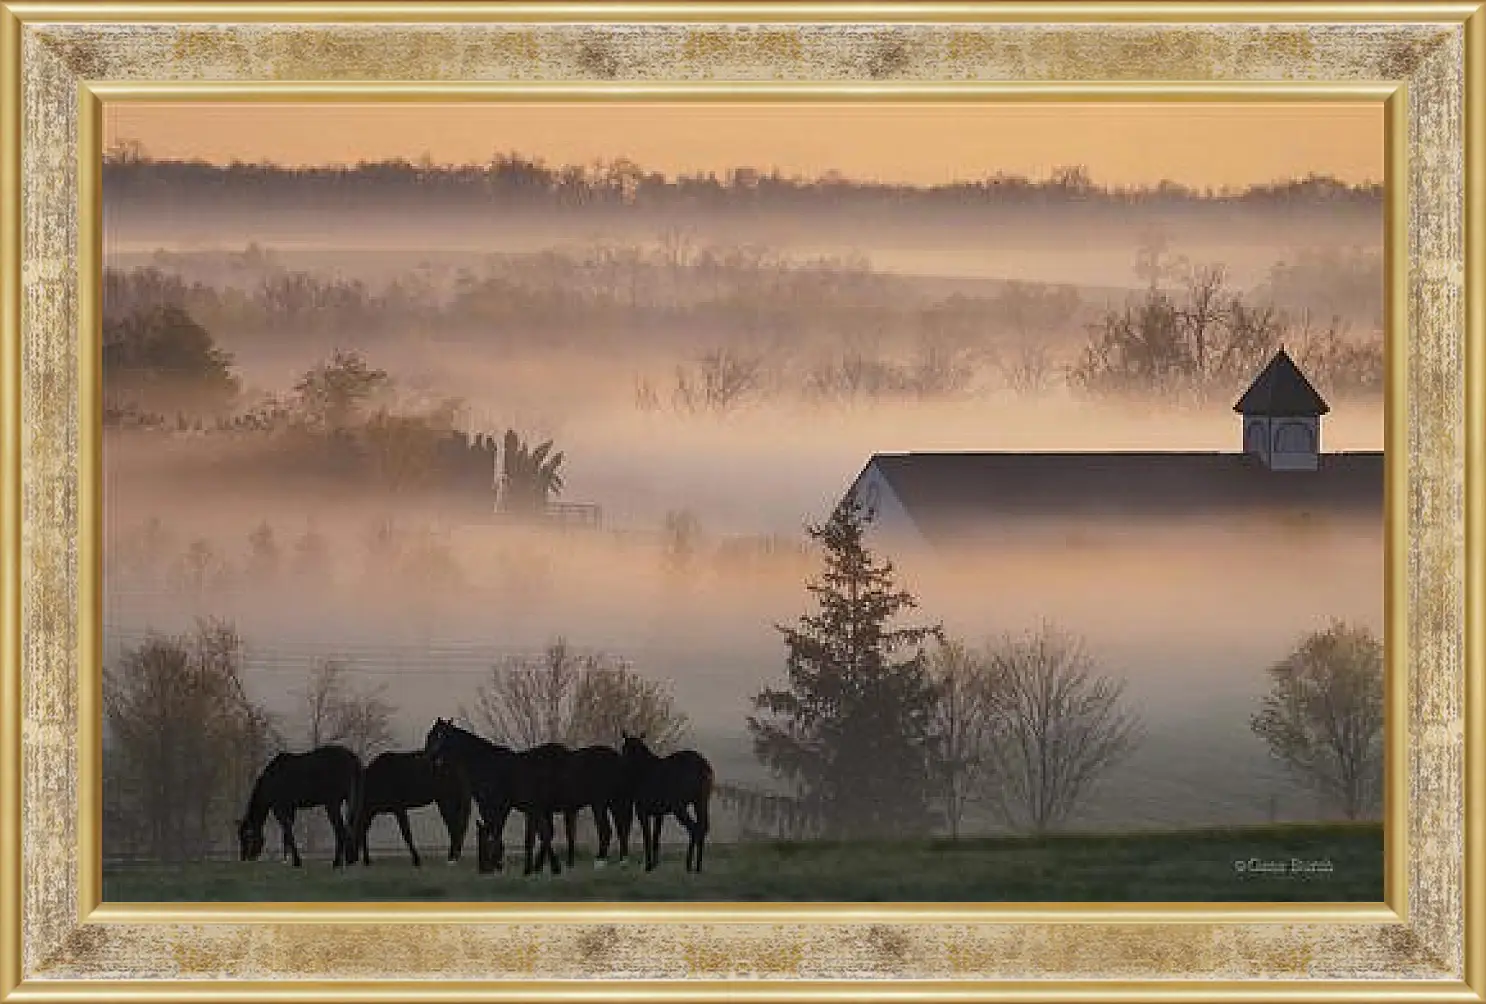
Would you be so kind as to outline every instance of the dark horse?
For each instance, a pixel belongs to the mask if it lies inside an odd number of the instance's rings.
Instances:
[[[577,817],[583,809],[592,809],[599,842],[595,865],[601,868],[607,861],[611,840],[617,833],[620,861],[627,859],[629,836],[633,818],[633,808],[621,754],[611,746],[595,745],[567,752],[559,798],[559,807],[564,817],[568,866],[575,864],[575,834]]]
[[[599,841],[595,867],[606,865],[611,841],[618,835],[620,861],[627,859],[629,835],[633,819],[633,808],[621,755],[613,747],[598,745],[565,752],[565,757],[555,804],[564,817],[568,866],[573,867],[576,860],[576,824],[579,814],[585,809],[592,809]],[[499,865],[500,835],[491,824],[477,824],[478,867],[483,872],[495,871]],[[526,845],[529,860],[534,836],[532,817],[527,816]]]
[[[466,772],[481,818],[478,837],[483,847],[489,840],[495,868],[501,868],[503,857],[502,834],[512,808],[524,812],[535,829],[528,828],[526,872],[540,871],[544,860],[550,860],[554,875],[562,871],[553,843],[553,812],[558,811],[567,751],[553,744],[517,753],[454,725],[449,719],[437,719],[426,736],[425,751],[439,764],[446,760],[459,764]],[[532,836],[541,842],[534,866],[531,857]]]
[[[688,832],[689,839],[685,869],[700,871],[706,837],[709,830],[709,805],[714,779],[713,769],[704,756],[687,749],[661,758],[648,748],[641,737],[626,736],[623,741],[622,755],[636,814],[640,821],[645,851],[645,867],[648,872],[658,866],[660,838],[665,816],[673,813]]]
[[[436,766],[426,753],[420,751],[384,752],[373,759],[364,772],[360,802],[354,815],[352,829],[364,865],[371,865],[367,835],[370,825],[377,815],[390,812],[396,819],[415,867],[422,864],[411,834],[407,810],[436,804],[450,836],[448,863],[459,861],[470,816],[471,792],[467,777],[456,763],[448,761]]]
[[[362,766],[355,754],[343,746],[326,745],[302,754],[279,753],[266,766],[254,785],[244,818],[237,822],[241,861],[257,860],[264,848],[264,822],[271,811],[280,826],[284,843],[295,867],[302,866],[302,861],[293,836],[293,823],[297,808],[323,807],[334,831],[336,844],[333,866],[352,863],[356,860],[355,834],[348,827],[342,813],[342,803],[350,813],[357,804],[362,777]]]

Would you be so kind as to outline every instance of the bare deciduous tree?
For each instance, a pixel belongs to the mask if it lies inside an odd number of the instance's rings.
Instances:
[[[970,346],[949,338],[932,336],[926,333],[919,336],[915,357],[907,371],[907,382],[917,396],[924,399],[936,399],[962,394],[970,388],[975,374],[975,355]]]
[[[259,584],[270,583],[277,575],[281,561],[280,549],[272,526],[266,521],[261,521],[248,536],[249,551],[244,573],[249,581]]]
[[[108,543],[111,577],[115,564],[121,575],[133,577],[146,582],[153,582],[158,579],[174,541],[174,536],[159,516],[152,516],[143,523],[111,537]]]
[[[317,661],[311,670],[305,686],[297,695],[303,703],[305,739],[309,750],[331,743],[347,746],[365,765],[373,756],[393,745],[391,722],[395,709],[382,698],[383,687],[367,690],[353,689],[348,680],[348,664],[340,659],[328,658]],[[331,835],[331,829],[322,814],[310,813],[301,829],[302,847],[309,853],[317,853]]]
[[[849,403],[864,399],[871,400],[902,395],[910,382],[901,367],[880,355],[875,349],[849,345],[838,354],[819,361],[806,374],[803,391],[809,401]]]
[[[304,688],[299,694],[305,711],[305,732],[310,749],[332,743],[344,744],[364,761],[392,745],[391,719],[396,710],[383,698],[384,686],[366,690],[354,689],[347,680],[349,665],[342,660],[331,658],[317,661]]]
[[[1337,621],[1324,630],[1306,635],[1284,659],[1268,669],[1272,688],[1263,700],[1262,710],[1251,719],[1251,729],[1268,744],[1272,754],[1353,820],[1376,808],[1381,791],[1383,748],[1383,655],[1381,643],[1366,628]]]
[[[240,810],[253,780],[276,740],[270,715],[248,699],[241,684],[241,642],[233,627],[222,622],[203,620],[192,633],[174,636],[152,634],[105,670],[103,690],[106,756],[104,795],[106,853],[136,851],[158,860],[179,860],[204,857],[229,832],[230,814]]]
[[[1052,388],[1055,371],[1050,350],[1044,343],[1029,341],[1009,351],[996,354],[995,362],[1008,389],[1021,396],[1034,396],[1047,393]]]
[[[587,666],[579,679],[573,699],[572,733],[575,745],[616,743],[624,734],[641,735],[652,749],[662,753],[672,752],[689,739],[691,729],[687,716],[677,708],[667,686],[640,676],[630,667],[621,663],[606,663],[600,659]]]
[[[935,771],[951,836],[958,837],[966,807],[980,783],[988,752],[987,745],[992,735],[995,692],[989,683],[986,659],[958,641],[945,639],[928,652],[927,666],[937,697],[932,717],[937,743]]]
[[[705,353],[691,366],[677,366],[673,405],[677,411],[696,413],[707,411],[723,413],[736,408],[763,387],[763,359],[755,354],[741,354],[726,348],[718,348]]]
[[[232,575],[232,566],[215,546],[204,538],[196,538],[173,561],[170,570],[170,581],[175,589],[189,597],[198,599],[223,588],[229,583]]]
[[[662,528],[664,565],[670,570],[677,573],[683,573],[689,569],[696,558],[701,538],[701,525],[695,513],[689,509],[667,511]]]
[[[1008,636],[990,650],[988,683],[995,693],[995,733],[986,747],[987,804],[1005,824],[1044,834],[1067,820],[1100,777],[1130,754],[1142,737],[1143,728],[1137,715],[1122,706],[1124,683],[1099,673],[1082,640],[1048,623],[1022,637]]]
[[[652,413],[660,410],[660,399],[653,383],[647,378],[643,376],[635,376],[635,406],[638,411]]]
[[[1290,317],[1271,303],[1257,303],[1229,286],[1223,267],[1182,264],[1182,285],[1171,291],[1154,280],[1143,294],[1090,327],[1090,338],[1067,376],[1073,389],[1096,395],[1161,395],[1171,401],[1201,402],[1238,393],[1283,342],[1323,391],[1375,392],[1381,389],[1381,349],[1370,342],[1353,342],[1341,337],[1339,318],[1328,328],[1313,328],[1309,316]]]
[[[689,721],[663,685],[640,676],[630,666],[597,653],[578,653],[559,637],[538,657],[512,657],[493,669],[490,679],[478,689],[474,715],[496,741],[522,749],[553,741],[574,747],[592,744],[616,744],[624,733],[644,735],[649,746],[661,752],[676,748],[690,733]]]
[[[332,576],[330,549],[327,537],[311,522],[297,539],[294,544],[292,567],[295,574],[302,577],[320,581],[329,580]]]

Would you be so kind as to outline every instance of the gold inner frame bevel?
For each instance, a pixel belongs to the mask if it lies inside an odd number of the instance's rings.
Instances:
[[[319,903],[186,904],[107,904],[101,898],[101,636],[102,595],[101,388],[98,355],[101,308],[101,176],[104,105],[119,102],[457,102],[461,101],[788,102],[890,101],[957,102],[1180,102],[1377,101],[1384,105],[1385,191],[1385,491],[1385,679],[1390,703],[1397,707],[1407,698],[1407,583],[1391,571],[1407,560],[1407,511],[1398,507],[1406,483],[1406,341],[1396,312],[1405,302],[1392,279],[1408,267],[1406,256],[1392,255],[1406,226],[1406,108],[1398,85],[1115,85],[1049,84],[883,85],[669,85],[259,84],[83,84],[80,89],[79,128],[79,305],[79,653],[79,761],[79,812],[86,825],[80,828],[79,909],[90,920],[170,921],[328,916],[352,921],[396,909],[398,918],[441,924],[491,913],[522,921],[595,913],[608,920],[666,921],[676,916],[673,903],[403,903],[353,907]],[[1406,725],[1401,714],[1387,724],[1384,797],[1385,843],[1384,895],[1382,904],[1061,904],[806,903],[689,903],[686,908],[719,917],[769,918],[783,911],[832,918],[870,918],[937,922],[1005,916],[1104,919],[1117,916],[1148,921],[1206,919],[1311,919],[1319,912],[1364,922],[1398,922],[1407,918],[1407,889],[1401,880],[1408,849],[1402,814]]]
[[[43,406],[74,409],[74,703],[24,723],[35,746],[39,731],[70,720],[75,741],[75,853],[47,875],[63,879],[78,924],[56,941],[57,923],[26,925],[25,911],[37,912],[36,898],[21,903],[22,779],[18,756],[0,800],[0,835],[16,835],[0,854],[0,878],[15,892],[1,895],[0,998],[31,968],[24,964],[26,927],[51,928],[45,971],[10,992],[18,999],[141,996],[261,999],[1008,996],[1016,998],[1111,997],[1205,999],[1257,995],[1240,964],[1210,948],[1199,975],[1183,977],[1183,954],[1208,939],[1238,936],[1238,961],[1257,956],[1267,995],[1481,999],[1481,826],[1460,827],[1465,909],[1452,939],[1412,929],[1410,887],[1421,888],[1419,860],[1408,852],[1449,853],[1410,815],[1410,780],[1418,787],[1424,753],[1408,744],[1421,680],[1405,668],[1418,654],[1408,628],[1420,617],[1419,562],[1457,560],[1409,468],[1418,468],[1430,390],[1410,380],[1413,338],[1423,318],[1445,331],[1458,300],[1447,288],[1433,304],[1429,282],[1455,283],[1465,292],[1468,415],[1482,418],[1482,294],[1452,272],[1434,224],[1410,208],[1439,211],[1408,153],[1420,141],[1418,97],[1410,101],[1409,71],[1439,52],[1410,39],[1397,71],[1336,83],[1301,78],[1282,83],[1177,77],[1074,83],[1055,81],[581,79],[605,64],[594,46],[624,60],[623,33],[608,23],[697,22],[682,44],[722,67],[739,60],[729,21],[839,22],[843,50],[872,23],[869,56],[905,24],[991,20],[1007,24],[1092,21],[1289,25],[1306,21],[1454,27],[1464,64],[1454,68],[1481,83],[1483,15],[1475,4],[1384,7],[1294,4],[935,4],[785,8],[720,4],[579,5],[348,4],[335,6],[132,4],[15,5],[2,13],[3,53],[23,53],[29,25],[34,50],[57,56],[74,79],[74,217],[62,239],[74,241],[76,272],[71,330],[47,334],[49,349],[66,336],[75,354],[75,395]],[[100,580],[98,281],[101,274],[101,114],[104,101],[334,100],[1337,101],[1385,102],[1386,379],[1385,409],[1387,715],[1385,904],[418,904],[147,905],[100,904]],[[385,82],[336,78],[348,73],[324,47],[350,22],[357,32],[396,12],[396,21],[571,27],[577,22],[576,79]],[[37,314],[54,321],[58,313],[24,293],[41,279],[22,270],[37,211],[4,227],[6,554],[20,555],[22,515],[47,517],[20,490],[27,450],[19,427]],[[191,80],[190,65],[202,53],[241,70],[231,34],[211,40],[216,21],[334,21],[299,65],[326,62],[320,80],[273,83],[263,79]],[[113,19],[148,25],[151,21],[207,25],[174,30],[173,57],[188,67],[171,82],[127,79],[67,35],[67,28]],[[1114,953],[1123,946],[1146,963],[1098,973],[1109,982],[1029,981],[1001,976],[988,949],[970,937],[983,924],[1023,930],[1019,943],[1024,957],[1042,952],[1055,969],[1084,975],[1100,968],[1065,942],[1056,930],[1078,924],[1082,937]],[[1461,791],[1462,824],[1482,807],[1480,588],[1467,596],[1459,641],[1472,674],[1462,683],[1460,752],[1468,787]],[[18,720],[22,708],[22,645],[40,643],[23,614],[19,560],[6,560],[3,694]],[[1464,231],[1475,273],[1481,272],[1481,139],[1475,139],[1458,187],[1472,227]],[[56,213],[66,185],[33,186],[20,149],[6,148],[4,188],[6,198],[23,192]],[[367,935],[411,939],[429,948],[435,968],[381,962],[374,949],[356,947]],[[39,110],[21,101],[28,80],[17,57],[5,79],[4,128],[7,144]],[[1479,422],[1469,443],[1474,556],[1459,564],[1478,588],[1482,521]],[[1373,954],[1359,965],[1338,967],[1359,976],[1309,979],[1319,946]],[[470,937],[493,934],[495,984],[471,980]],[[289,966],[264,965],[261,953],[289,937],[309,939]],[[508,935],[544,924],[542,939],[560,943],[564,959]],[[0,715],[0,750],[22,749],[22,723]],[[777,39],[763,42],[756,59],[788,66],[793,49]],[[588,983],[581,989],[553,978],[608,976],[625,982]],[[224,971],[256,958],[254,975],[223,981]],[[132,980],[98,985],[98,973],[111,972]],[[457,976],[427,982],[452,960]],[[1447,407],[1443,426],[1463,440]]]

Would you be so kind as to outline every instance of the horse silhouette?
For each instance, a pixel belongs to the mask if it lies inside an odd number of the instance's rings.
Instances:
[[[425,751],[439,764],[448,759],[463,767],[481,816],[478,839],[491,841],[491,857],[497,870],[503,866],[503,831],[511,810],[523,811],[534,828],[527,842],[525,874],[541,870],[544,861],[550,860],[553,873],[560,874],[561,866],[553,844],[553,814],[561,808],[561,791],[568,752],[557,744],[547,744],[522,752],[513,751],[439,718],[430,729],[425,739]],[[531,835],[541,842],[534,865],[531,855]]]
[[[674,814],[687,831],[689,839],[686,858],[686,871],[701,871],[705,840],[710,827],[709,803],[714,781],[714,772],[706,758],[693,750],[684,750],[662,757],[651,751],[642,738],[625,735],[621,752],[635,811],[639,818],[645,851],[645,867],[648,872],[659,866],[660,838],[666,814]]]
[[[476,822],[477,848],[477,870],[484,875],[502,869],[504,848],[500,833],[493,824],[479,818]],[[533,814],[526,814],[524,843],[527,874],[532,870],[531,865],[536,833]]]
[[[477,869],[480,874],[487,874],[500,869],[501,863],[497,852],[498,842],[492,826],[483,819],[476,819],[477,859]],[[532,829],[529,821],[526,829]]]
[[[577,818],[583,809],[592,809],[599,842],[595,863],[599,868],[607,861],[611,842],[617,834],[620,861],[627,859],[629,836],[634,814],[622,756],[611,746],[595,745],[567,751],[559,797],[559,809],[564,816],[568,866],[575,865],[575,835]]]
[[[257,860],[264,849],[264,823],[271,812],[280,825],[283,841],[295,867],[301,867],[302,860],[292,833],[296,809],[323,807],[335,834],[334,868],[356,861],[356,837],[342,815],[342,804],[352,813],[358,802],[362,776],[361,762],[351,750],[339,745],[326,745],[304,753],[278,753],[266,766],[254,784],[244,817],[238,821],[237,828],[241,861]]]
[[[371,864],[367,834],[371,823],[378,814],[391,813],[396,820],[415,867],[422,864],[411,834],[407,810],[436,804],[450,837],[448,862],[452,864],[460,858],[471,810],[471,792],[469,782],[462,769],[451,760],[435,767],[433,760],[423,751],[382,752],[364,770],[359,803],[353,817],[352,828],[364,867]]]
[[[633,812],[621,756],[613,747],[598,745],[569,751],[548,743],[546,749],[560,748],[566,754],[554,803],[564,818],[568,867],[574,867],[576,860],[576,822],[583,809],[592,809],[599,842],[594,866],[601,867],[607,862],[611,843],[617,834],[621,862],[627,858],[629,835],[633,820]],[[479,871],[488,873],[500,867],[501,835],[491,823],[477,823],[477,858]],[[525,839],[527,859],[531,856],[535,834],[532,817],[528,814]]]

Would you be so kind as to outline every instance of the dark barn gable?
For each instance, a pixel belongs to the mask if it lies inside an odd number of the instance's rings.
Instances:
[[[1283,349],[1274,356],[1233,409],[1243,415],[1244,452],[883,453],[874,455],[853,484],[888,535],[906,530],[932,544],[951,544],[990,526],[1027,525],[1036,519],[1162,523],[1260,516],[1382,520],[1385,473],[1383,452],[1320,453],[1318,423],[1330,408]]]
[[[1317,471],[1276,474],[1250,454],[1214,453],[931,453],[877,454],[868,464],[877,469],[920,535],[931,542],[959,537],[984,522],[1020,518],[1158,518],[1165,522],[1186,517],[1225,517],[1265,511],[1382,518],[1384,467],[1381,451],[1322,455]]]

